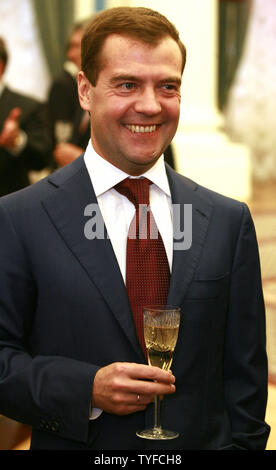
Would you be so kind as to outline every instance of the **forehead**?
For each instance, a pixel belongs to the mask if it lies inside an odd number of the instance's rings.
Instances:
[[[181,76],[182,58],[180,49],[177,43],[171,37],[167,36],[163,38],[156,44],[149,44],[133,37],[116,34],[112,34],[107,37],[103,45],[100,56],[101,66],[101,70],[104,68],[128,67],[133,66],[139,70],[139,67],[146,66],[162,68],[167,67],[175,68]]]

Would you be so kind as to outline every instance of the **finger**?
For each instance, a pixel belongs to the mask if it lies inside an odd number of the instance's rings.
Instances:
[[[143,396],[142,399],[141,397],[138,403],[137,399],[137,395],[135,396],[133,395],[132,401],[128,403],[121,404],[121,407],[117,408],[117,412],[121,414],[125,414],[137,412],[142,411],[144,411],[150,403],[154,402],[154,396],[150,402],[147,398],[148,397]]]
[[[154,401],[155,395],[145,395],[137,393],[138,394],[132,394],[131,398],[133,405],[137,405],[139,407],[147,405]]]
[[[145,409],[150,402],[147,396],[142,396],[138,394],[124,394],[115,394],[110,398],[109,403],[111,411],[117,414],[127,414],[131,412],[141,411]]]
[[[133,378],[149,380],[155,380],[159,382],[162,382],[170,384],[175,382],[175,378],[171,371],[166,371],[158,367],[141,364],[131,363],[129,371],[129,376]]]
[[[141,364],[131,363],[118,363],[114,365],[116,373],[112,382],[112,388],[125,393],[133,392],[131,393],[139,393],[144,395],[167,394],[175,392],[175,387],[174,385],[175,379],[173,375],[167,371],[163,371],[157,367],[153,367]]]
[[[5,140],[14,139],[18,134],[18,128],[17,124],[13,121],[9,121],[11,120],[7,121],[6,121],[3,127],[2,134],[1,134],[3,139]]]
[[[150,396],[166,394],[170,394],[175,392],[175,384],[166,384],[161,382],[142,380],[130,379],[132,380],[127,380],[120,382],[120,386],[116,389],[123,393],[128,395],[130,393]]]
[[[173,384],[164,384],[156,382],[138,382],[136,386],[136,389],[140,394],[145,395],[151,396],[158,395],[162,395],[173,394],[175,391],[175,385]]]
[[[22,113],[22,110],[18,107],[16,107],[12,109],[9,114],[8,119],[14,120],[18,120]]]

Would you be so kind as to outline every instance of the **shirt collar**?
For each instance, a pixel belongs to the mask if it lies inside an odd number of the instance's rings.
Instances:
[[[128,177],[129,175],[113,165],[109,162],[97,154],[93,148],[93,147],[90,139],[85,152],[84,159],[96,196],[97,197],[109,190],[124,179]],[[164,156],[162,155],[155,164],[155,165],[142,175],[140,176],[146,177],[151,180],[153,184],[157,185],[161,190],[169,196],[171,195],[164,163]]]

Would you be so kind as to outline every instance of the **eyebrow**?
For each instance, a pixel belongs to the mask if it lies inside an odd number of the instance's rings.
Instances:
[[[115,84],[119,82],[120,81],[128,81],[132,82],[136,81],[140,81],[142,80],[138,77],[134,75],[126,74],[119,74],[112,77],[111,82],[113,84]],[[182,82],[181,78],[180,78],[177,76],[170,76],[160,80],[160,83],[175,83],[179,85],[180,86]]]
[[[135,81],[139,80],[137,76],[126,74],[119,74],[114,76],[113,76],[111,80],[111,83],[115,83],[114,84],[120,81]]]
[[[180,86],[182,82],[181,78],[180,78],[177,76],[171,76],[173,77],[168,77],[164,79],[160,80],[160,83],[175,83],[179,85]]]

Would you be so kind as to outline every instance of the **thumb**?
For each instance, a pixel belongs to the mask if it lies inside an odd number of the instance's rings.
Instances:
[[[22,110],[18,107],[16,107],[12,109],[9,114],[8,118],[9,120],[13,120],[17,121],[20,117],[22,113]]]

